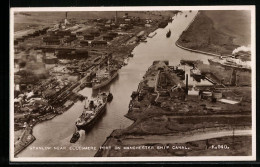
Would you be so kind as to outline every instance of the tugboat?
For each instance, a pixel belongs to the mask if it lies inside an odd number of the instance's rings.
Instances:
[[[171,34],[170,28],[166,35],[167,39],[168,38],[172,35]]]
[[[103,70],[99,70],[96,75],[96,77],[92,82],[92,89],[98,89],[105,86],[109,83],[117,76],[118,76],[118,70],[116,69],[111,69],[109,64],[109,60],[108,62],[108,66],[107,68]]]
[[[79,118],[77,119],[76,123],[75,123],[78,130],[83,130],[87,131],[88,130],[95,124],[105,111],[106,109],[107,99],[108,95],[104,93],[100,93],[96,98],[90,99],[85,99],[85,103],[83,112]]]
[[[80,135],[78,131],[76,131],[73,135],[70,141],[70,143],[75,143],[80,137]]]

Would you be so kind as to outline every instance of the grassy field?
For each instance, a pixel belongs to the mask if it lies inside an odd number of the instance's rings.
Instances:
[[[249,19],[251,15],[250,11],[245,11],[247,10],[242,11],[238,11],[232,10],[234,11],[205,11],[204,14],[210,18],[213,22],[214,23],[214,27],[216,30],[226,34],[229,35],[234,38],[233,43],[237,45],[244,45],[246,46],[250,44],[251,40],[251,28],[250,30],[251,24],[251,20]]]
[[[197,50],[200,50],[213,53],[222,54],[231,54],[233,50],[240,46],[246,46],[250,45],[251,36],[250,25],[251,27],[250,16],[250,11],[200,11],[200,14],[196,18],[189,28],[183,33],[178,41],[179,44],[185,47]]]

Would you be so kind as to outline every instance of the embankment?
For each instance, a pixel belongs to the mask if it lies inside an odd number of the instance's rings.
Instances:
[[[213,56],[221,56],[219,55],[230,56],[233,50],[240,46],[244,45],[246,46],[250,44],[250,34],[246,36],[250,30],[250,22],[246,21],[249,20],[247,12],[243,11],[230,11],[226,12],[220,11],[199,11],[198,14],[192,22],[187,28],[181,35],[176,44],[180,48],[194,52],[205,54]],[[245,24],[245,26],[240,26],[241,24]]]

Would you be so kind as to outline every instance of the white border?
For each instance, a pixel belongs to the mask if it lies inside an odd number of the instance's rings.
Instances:
[[[10,146],[9,144],[10,152],[9,157],[11,162],[76,162],[74,161],[83,162],[95,162],[114,161],[118,162],[133,161],[252,161],[256,160],[256,77],[256,54],[255,50],[256,46],[255,27],[255,6],[251,5],[243,6],[174,6],[176,7],[170,6],[142,7],[51,7],[15,8],[11,8],[10,13],[10,65],[9,63],[10,71],[10,124]],[[37,157],[23,158],[25,157],[14,158],[14,117],[14,107],[13,103],[14,95],[14,73],[13,75],[14,64],[13,60],[14,54],[14,47],[13,43],[14,37],[14,12],[25,11],[38,11],[36,12],[43,11],[148,11],[152,11],[159,10],[163,11],[168,10],[251,10],[251,37],[252,79],[252,156],[210,156],[176,157],[83,157],[53,157],[49,158]]]

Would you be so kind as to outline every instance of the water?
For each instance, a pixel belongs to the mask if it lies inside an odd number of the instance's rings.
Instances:
[[[191,52],[178,48],[175,44],[176,41],[189,24],[194,17],[196,13],[195,11],[191,13],[185,12],[174,17],[174,21],[165,28],[156,30],[157,34],[152,38],[147,38],[147,43],[140,43],[133,51],[134,57],[128,60],[128,65],[120,69],[118,77],[108,86],[102,89],[105,90],[110,90],[114,97],[112,102],[107,105],[107,110],[101,119],[97,122],[92,130],[86,133],[84,131],[80,131],[81,137],[74,145],[69,142],[73,133],[75,130],[75,121],[81,113],[84,105],[84,103],[80,101],[76,103],[67,111],[51,120],[36,125],[33,130],[33,134],[37,139],[28,147],[17,156],[20,157],[92,157],[97,152],[93,147],[99,148],[109,135],[114,129],[124,128],[132,124],[132,121],[124,117],[128,110],[128,105],[130,101],[130,96],[133,91],[137,90],[138,85],[149,66],[150,66],[154,60],[169,60],[170,65],[178,65],[181,59],[196,60],[201,60],[205,63],[208,63],[207,59],[211,57],[205,55]],[[95,96],[98,92],[92,92],[91,88],[86,88],[79,92],[80,93],[86,96]],[[49,146],[51,150],[36,150],[36,147],[45,147]],[[166,34],[169,29],[171,29],[171,37],[166,39]],[[81,146],[86,148],[82,152],[74,149]],[[184,18],[187,13],[188,17]]]

